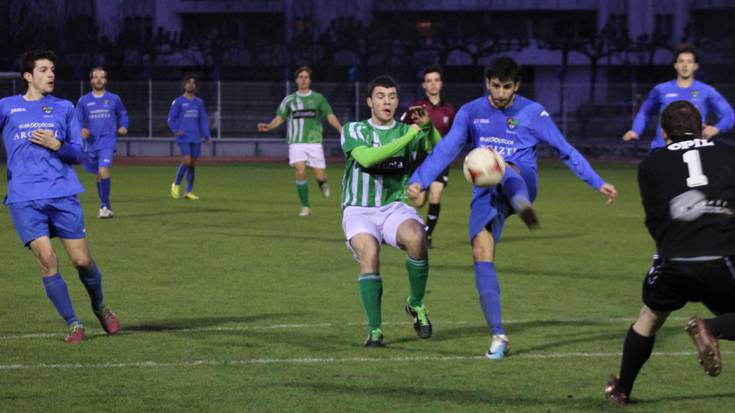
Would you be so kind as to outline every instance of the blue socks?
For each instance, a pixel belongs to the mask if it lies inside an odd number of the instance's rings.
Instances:
[[[87,270],[83,268],[78,269],[79,278],[84,285],[87,291],[91,301],[92,309],[96,311],[100,309],[104,303],[104,297],[102,289],[101,274],[96,264],[93,261],[91,270]]]
[[[494,263],[492,262],[476,262],[474,265],[475,273],[476,287],[479,294],[480,302],[488,327],[492,335],[501,334],[505,334],[501,318],[500,292],[500,288]]]
[[[194,184],[195,176],[195,167],[193,166],[189,166],[186,170],[186,176],[187,182],[186,191],[187,193],[192,192]]]
[[[101,206],[111,209],[110,202],[111,181],[109,177],[105,179],[101,179],[98,183],[98,192],[101,202]]]
[[[47,295],[54,305],[57,311],[69,326],[80,321],[77,317],[73,308],[66,283],[59,272],[51,276],[42,278]]]
[[[183,163],[179,165],[176,176],[175,181],[175,185],[180,185],[181,182],[188,168],[189,167],[185,166]]]
[[[515,211],[518,211],[524,207],[531,204],[527,185],[523,178],[511,167],[507,165],[506,170],[500,183],[502,186],[505,197],[510,201],[511,205]]]

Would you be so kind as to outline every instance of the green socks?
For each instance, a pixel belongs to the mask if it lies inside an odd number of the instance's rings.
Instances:
[[[381,327],[381,309],[382,287],[382,280],[379,274],[371,273],[359,274],[358,284],[360,296],[367,318],[370,331]]]
[[[413,307],[417,307],[421,305],[425,294],[429,270],[429,266],[428,259],[417,260],[407,256],[406,259],[406,268],[408,272],[410,289],[410,294],[408,300],[409,304]]]
[[[299,198],[302,207],[309,207],[308,185],[306,181],[296,181],[296,185]]]

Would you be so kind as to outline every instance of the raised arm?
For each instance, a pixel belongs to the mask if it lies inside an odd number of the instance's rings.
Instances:
[[[414,172],[409,181],[409,184],[419,184],[422,189],[426,189],[442,171],[446,169],[459,154],[467,141],[467,136],[469,128],[469,117],[465,108],[461,108],[458,113],[449,132],[436,144],[431,153],[422,163],[418,169]],[[436,134],[431,136],[436,139]]]
[[[268,123],[259,123],[257,124],[257,128],[259,132],[267,132],[269,131],[277,128],[285,122],[285,119],[279,115],[277,115]]]
[[[531,130],[539,140],[544,141],[558,151],[560,158],[571,171],[581,180],[604,195],[608,198],[608,204],[612,203],[617,196],[617,192],[614,186],[605,182],[594,170],[589,163],[564,137],[554,123],[547,111],[540,107],[540,113],[531,115]]]
[[[402,137],[386,145],[377,147],[359,146],[351,150],[352,157],[363,167],[370,167],[390,158],[410,143],[415,138],[419,135],[420,129],[418,126],[412,126]],[[344,129],[342,133],[345,133]]]

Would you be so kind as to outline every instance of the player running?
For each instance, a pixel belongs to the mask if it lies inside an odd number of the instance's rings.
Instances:
[[[418,198],[437,176],[448,167],[461,151],[468,139],[472,140],[473,147],[490,147],[503,156],[508,165],[500,185],[490,188],[474,188],[469,221],[469,236],[472,248],[476,284],[482,309],[492,338],[486,356],[491,359],[501,359],[509,350],[509,341],[501,321],[500,289],[494,263],[496,246],[499,241],[506,219],[517,212],[529,228],[538,227],[538,221],[531,205],[537,194],[537,162],[536,145],[546,142],[559,152],[560,158],[577,177],[608,198],[608,203],[612,203],[618,195],[615,187],[598,176],[584,157],[568,143],[553,123],[549,114],[540,104],[516,94],[520,84],[521,68],[513,59],[502,56],[485,69],[486,86],[490,94],[463,105],[457,113],[453,126],[411,178],[408,194],[411,199]]]
[[[700,362],[709,376],[718,376],[721,370],[721,358],[718,339],[735,340],[735,214],[732,207],[735,203],[735,149],[729,145],[699,138],[702,132],[702,118],[694,105],[686,101],[676,101],[667,106],[661,116],[662,135],[667,146],[650,154],[639,164],[638,179],[645,215],[645,225],[656,243],[658,254],[643,281],[643,307],[637,320],[629,329],[625,337],[619,378],[613,375],[605,388],[605,397],[615,404],[628,405],[635,380],[640,370],[651,355],[657,331],[661,328],[670,313],[681,308],[688,302],[701,302],[717,317],[706,319],[692,316],[685,327],[697,349]]]
[[[198,84],[197,75],[189,74],[183,78],[184,94],[173,101],[168,117],[168,124],[175,137],[183,158],[178,170],[174,181],[171,185],[171,196],[177,200],[180,195],[180,186],[182,179],[186,176],[187,184],[184,199],[191,200],[200,200],[192,191],[194,186],[196,161],[201,153],[201,140],[211,143],[211,135],[208,124],[208,118],[203,101],[196,95]]]
[[[431,65],[426,67],[423,73],[423,81],[422,86],[425,92],[425,98],[418,100],[411,105],[412,107],[419,106],[426,110],[431,119],[433,126],[438,131],[441,136],[445,136],[450,129],[456,113],[454,106],[441,98],[441,92],[443,85],[443,73],[441,67],[437,65]],[[427,247],[431,248],[432,244],[432,235],[438,221],[441,207],[441,196],[448,183],[450,169],[448,166],[441,174],[429,187],[428,192],[428,207],[426,219]],[[401,119],[411,124],[411,119]]]
[[[91,92],[82,96],[76,106],[77,116],[80,122],[83,141],[84,153],[83,168],[89,172],[97,175],[97,190],[101,204],[98,217],[103,219],[112,218],[114,214],[111,208],[110,198],[111,186],[110,170],[117,143],[117,135],[126,135],[128,131],[128,117],[127,112],[119,96],[106,90],[108,79],[106,70],[101,67],[95,67],[90,72]]]
[[[50,51],[35,50],[24,53],[21,63],[21,75],[27,86],[26,94],[3,98],[0,102],[0,126],[8,158],[8,193],[4,201],[17,233],[23,244],[34,253],[41,268],[43,282],[47,295],[70,330],[64,341],[72,344],[81,342],[85,335],[85,330],[73,307],[66,284],[59,271],[59,263],[50,238],[58,236],[62,243],[90,297],[93,311],[108,334],[116,334],[120,328],[118,319],[105,303],[99,269],[91,256],[86,243],[82,209],[77,196],[83,189],[71,165],[79,164],[83,158],[81,132],[73,104],[50,95],[54,88],[56,55]]]
[[[710,110],[716,113],[719,121],[714,125],[705,125],[702,132],[702,137],[709,139],[732,128],[735,121],[735,113],[727,101],[711,86],[693,79],[699,67],[699,61],[696,49],[691,44],[682,44],[674,51],[674,65],[677,75],[676,79],[656,85],[649,93],[634,120],[632,128],[622,137],[625,142],[639,139],[650,117],[657,112],[661,113],[667,105],[674,101],[685,100],[693,104],[700,111],[703,121],[706,121],[707,115]],[[665,146],[660,123],[657,128],[655,137],[651,144],[651,150]]]
[[[297,87],[297,91],[285,97],[276,110],[276,116],[268,123],[257,123],[258,132],[267,132],[277,128],[288,120],[289,163],[295,170],[295,181],[298,195],[301,206],[300,216],[309,216],[311,211],[310,207],[306,174],[306,168],[311,167],[323,197],[330,197],[330,192],[325,171],[326,165],[322,143],[323,139],[322,119],[326,117],[328,123],[340,133],[342,125],[333,113],[331,107],[322,94],[316,92],[310,89],[312,71],[307,67],[301,67],[295,71],[295,80]]]
[[[417,156],[425,152],[440,138],[433,128],[428,115],[419,107],[414,112],[414,125],[409,125],[393,120],[398,104],[398,87],[395,81],[387,76],[380,76],[371,81],[368,87],[367,103],[371,110],[371,119],[348,123],[342,128],[341,143],[346,159],[342,188],[343,226],[348,248],[352,250],[361,267],[358,282],[360,296],[368,321],[368,337],[364,344],[367,347],[384,347],[381,314],[382,280],[379,265],[379,254],[382,243],[407,251],[406,263],[410,290],[405,310],[412,318],[415,330],[420,338],[429,338],[432,334],[432,326],[423,303],[429,272],[429,265],[425,242],[424,224],[414,208],[407,204],[406,184]]]

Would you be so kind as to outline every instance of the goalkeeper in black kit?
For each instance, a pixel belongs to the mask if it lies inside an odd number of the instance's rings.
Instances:
[[[639,166],[638,179],[645,215],[645,225],[656,243],[657,255],[643,282],[643,307],[637,320],[629,329],[625,338],[619,378],[613,375],[605,388],[605,395],[613,404],[628,405],[636,376],[651,355],[656,334],[671,312],[682,308],[688,302],[702,302],[716,317],[707,319],[692,316],[685,327],[696,347],[700,363],[709,376],[718,376],[721,370],[721,358],[718,339],[735,340],[735,148],[718,140],[706,140],[701,137],[703,120],[695,106],[685,101],[677,101],[670,104],[661,115],[662,132],[668,146],[653,151]]]

